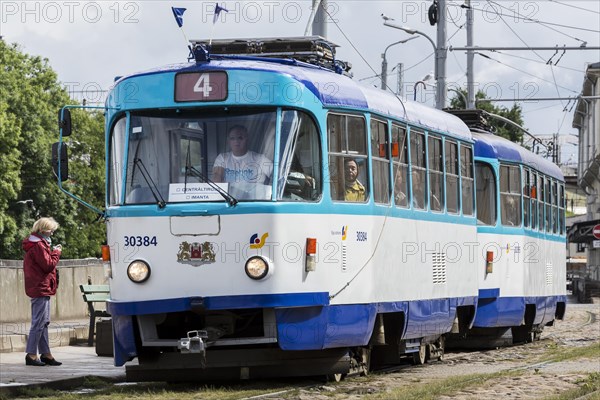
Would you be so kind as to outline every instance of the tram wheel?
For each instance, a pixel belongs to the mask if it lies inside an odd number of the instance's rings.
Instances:
[[[413,364],[416,365],[421,365],[425,364],[427,357],[427,345],[423,344],[422,343],[419,347],[419,351],[414,353],[413,352],[412,358],[413,356]]]
[[[346,374],[343,374],[339,373],[337,374],[329,374],[325,376],[326,383],[327,382],[341,382],[346,376]]]

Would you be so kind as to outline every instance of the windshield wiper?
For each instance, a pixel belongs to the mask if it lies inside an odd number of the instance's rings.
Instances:
[[[140,169],[139,169],[141,173],[156,201],[159,208],[163,208],[166,206],[166,202],[160,193],[155,183],[147,170],[145,166],[140,158],[134,158],[134,165],[139,165]]]
[[[227,201],[230,206],[234,206],[239,202],[233,196],[223,189],[217,184],[195,168],[191,164],[190,151],[190,147],[188,143],[186,159],[185,173],[184,186],[184,194],[187,190],[187,179],[188,175],[194,176],[198,178],[215,190]]]

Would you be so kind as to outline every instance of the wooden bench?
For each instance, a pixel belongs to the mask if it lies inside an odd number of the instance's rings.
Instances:
[[[110,292],[109,285],[101,285],[83,284],[79,286],[84,300],[87,303],[90,316],[89,332],[88,341],[88,346],[93,346],[95,333],[96,318],[103,317],[110,317],[110,314],[106,310],[106,304],[104,304],[104,309],[96,309],[94,305],[96,303],[105,303],[110,297]]]

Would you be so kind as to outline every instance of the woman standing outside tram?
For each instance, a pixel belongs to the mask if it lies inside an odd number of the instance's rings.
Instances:
[[[22,247],[25,253],[23,266],[24,270],[25,292],[31,299],[32,318],[30,331],[27,341],[25,363],[32,366],[43,366],[48,365],[55,366],[62,365],[52,355],[49,347],[48,326],[50,322],[50,297],[56,294],[58,283],[57,265],[62,251],[62,245],[51,247],[51,236],[59,225],[53,218],[44,217],[39,219],[34,223],[31,234],[23,240]],[[38,360],[38,349],[41,356]]]

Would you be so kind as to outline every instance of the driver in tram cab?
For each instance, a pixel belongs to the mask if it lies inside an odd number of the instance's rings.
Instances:
[[[241,125],[235,125],[229,129],[227,140],[231,151],[219,154],[215,160],[213,168],[213,180],[216,182],[240,182],[266,184],[269,182],[272,172],[272,161],[263,155],[250,150],[248,150],[248,131],[246,127]]]
[[[351,202],[364,202],[366,198],[366,192],[365,188],[358,179],[359,171],[358,163],[355,159],[351,158],[347,158],[344,160],[345,182],[345,191],[344,200]]]

